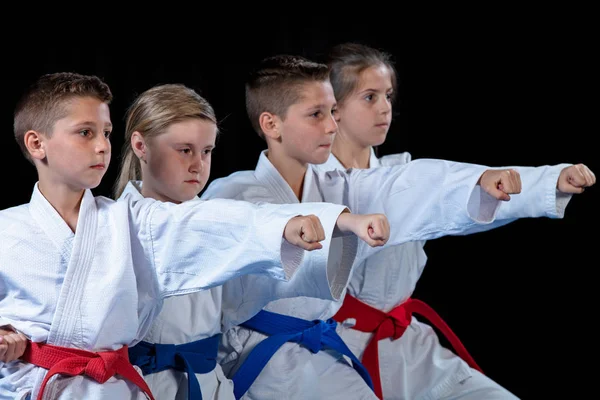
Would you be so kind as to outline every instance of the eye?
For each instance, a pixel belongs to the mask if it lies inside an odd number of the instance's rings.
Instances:
[[[318,117],[321,115],[321,111],[317,111],[313,113],[309,116],[317,118]]]
[[[203,154],[207,155],[212,153],[212,150],[214,149],[205,149],[203,152]]]
[[[105,138],[110,138],[110,137],[112,133],[113,132],[106,130],[108,131],[104,131],[104,134]]]
[[[184,154],[189,154],[191,153],[191,149],[189,148],[182,148],[184,149],[180,149],[179,151]]]
[[[84,129],[84,130],[79,131],[79,134],[84,137],[86,137],[90,135],[91,133],[92,132],[88,129]]]
[[[392,100],[393,98],[393,93],[388,93],[386,96],[388,100]]]
[[[370,95],[365,96],[365,100],[369,101],[370,102],[373,98],[373,94],[368,94]]]

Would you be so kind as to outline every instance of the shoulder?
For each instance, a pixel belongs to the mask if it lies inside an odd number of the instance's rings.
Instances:
[[[201,197],[202,200],[206,200],[219,198],[223,199],[246,200],[254,200],[258,198],[264,198],[268,193],[267,188],[257,179],[253,171],[238,171],[226,177],[215,179],[205,190]]]
[[[14,227],[18,227],[20,231],[21,230],[32,224],[32,220],[31,216],[29,212],[29,203],[20,205],[2,210],[0,210],[0,234],[5,231],[10,230]]]
[[[412,159],[412,155],[408,152],[404,152],[402,153],[388,155],[381,157],[379,160],[382,166],[388,166],[399,165],[409,163]]]

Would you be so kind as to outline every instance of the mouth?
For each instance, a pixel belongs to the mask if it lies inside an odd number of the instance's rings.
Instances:
[[[318,147],[322,148],[330,148],[332,144],[330,143],[326,143],[328,144],[323,144]]]
[[[376,124],[376,127],[383,128],[387,128],[389,125],[389,123],[379,123],[381,124]]]
[[[201,183],[197,180],[187,180],[183,182],[185,182],[186,183],[193,184],[197,184]]]
[[[96,169],[100,170],[105,169],[105,165],[104,163],[101,163],[93,165],[89,168]]]

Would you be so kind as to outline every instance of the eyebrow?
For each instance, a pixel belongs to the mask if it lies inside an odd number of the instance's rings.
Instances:
[[[89,121],[83,121],[85,122],[80,122],[73,125],[73,127],[79,127],[90,126],[94,126],[96,125],[95,122]],[[112,128],[113,127],[112,123],[108,122],[105,126],[106,127]]]
[[[174,145],[177,146],[182,146],[195,147],[195,145],[191,143],[183,142],[175,142]],[[210,144],[208,145],[202,147],[216,147],[216,145],[212,144]]]
[[[380,92],[381,90],[376,89],[372,88],[368,88],[359,92],[359,94],[361,94],[369,92]],[[385,92],[393,91],[393,87],[390,87],[386,89]]]
[[[327,108],[327,105],[325,104],[316,104],[318,105],[314,105],[307,107],[307,110],[316,110],[324,108]],[[331,108],[335,108],[337,106],[337,102],[332,104]]]

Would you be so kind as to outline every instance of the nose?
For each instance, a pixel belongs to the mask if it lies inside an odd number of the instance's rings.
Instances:
[[[327,134],[334,134],[337,132],[338,128],[338,126],[334,115],[332,115],[327,119],[326,124],[326,130]]]
[[[386,97],[382,97],[381,102],[380,108],[380,112],[383,114],[386,114],[391,112],[392,106],[391,101]]]
[[[111,145],[111,144],[108,138],[103,135],[98,135],[98,139],[97,139],[95,144],[96,148],[96,152],[100,154],[110,153]]]
[[[204,167],[202,158],[201,154],[196,154],[193,158],[189,168],[189,172],[194,173],[201,173]]]

